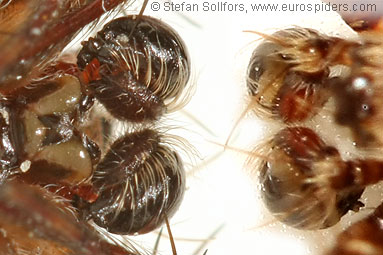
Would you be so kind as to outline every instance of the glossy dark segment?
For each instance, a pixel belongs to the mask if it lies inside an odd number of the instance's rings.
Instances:
[[[19,162],[19,158],[24,156],[22,149],[24,142],[24,138],[22,135],[24,132],[24,128],[19,117],[18,110],[14,111],[0,101],[1,110],[5,112],[0,116],[0,159],[1,161],[0,184],[4,183],[3,182],[14,169],[18,166]],[[6,115],[3,114],[6,113]]]
[[[343,162],[335,148],[326,145],[314,132],[307,128],[293,127],[295,128],[286,128],[276,134],[271,143],[272,151],[267,155],[271,159],[263,162],[261,170],[260,181],[262,185],[262,195],[268,209],[280,220],[286,224],[297,228],[308,229],[318,229],[330,227],[338,222],[342,216],[350,210],[357,210],[362,204],[358,201],[364,189],[364,185],[355,182],[354,176],[346,177],[360,167],[351,163]],[[343,187],[335,187],[345,180],[349,180]]]
[[[324,89],[327,87],[329,72],[329,66],[321,66],[320,59],[326,58],[330,51],[329,49],[339,40],[328,37],[309,29],[296,28],[298,29],[288,29],[279,31],[270,36],[266,41],[261,43],[254,51],[249,63],[247,73],[247,85],[249,93],[257,103],[258,107],[258,112],[261,116],[265,113],[276,119],[281,119],[286,123],[292,123],[301,122],[309,119],[316,115],[321,108],[327,101],[329,97],[328,92]]]
[[[91,180],[98,193],[98,199],[93,203],[88,205],[88,211],[84,216],[93,219],[95,223],[113,233],[122,234],[146,233],[160,226],[164,221],[164,217],[171,217],[179,205],[182,199],[185,187],[185,179],[182,161],[174,151],[162,143],[162,138],[157,132],[150,130],[143,130],[120,138],[113,143],[109,151],[98,165]]]
[[[106,25],[96,36],[83,43],[83,47],[78,56],[78,66],[83,72],[83,83],[89,83],[89,87],[96,97],[108,110],[114,116],[121,119],[138,122],[147,120],[152,121],[158,119],[166,110],[165,101],[179,96],[186,86],[190,73],[190,65],[188,56],[183,42],[177,33],[171,28],[159,20],[142,15],[138,20],[134,15],[116,19]]]
[[[73,58],[65,54],[57,61],[56,57],[80,29],[107,11],[126,1],[102,0],[59,1],[53,0],[12,0],[8,8],[0,9],[0,29],[3,34],[0,39],[0,54],[2,58],[0,65],[0,219],[0,254],[18,255],[22,253],[61,255],[77,254],[122,255],[140,254],[133,247],[116,239],[105,241],[110,235],[105,230],[102,237],[87,220],[92,220],[108,230],[117,233],[146,233],[158,227],[176,211],[183,197],[185,180],[181,158],[160,134],[154,131],[146,130],[124,135],[108,148],[113,129],[113,116],[97,114],[94,106],[97,99],[104,104],[115,117],[124,120],[130,114],[135,122],[158,120],[172,102],[179,102],[190,75],[190,63],[183,42],[173,29],[158,20],[148,17],[128,17],[109,23],[100,34],[104,35],[105,48],[98,52],[100,58],[93,58],[81,74],[76,64],[64,62]],[[121,109],[130,109],[122,118],[112,113]],[[119,90],[119,84],[129,84],[130,88]],[[128,92],[135,100],[123,98]],[[92,88],[93,82],[104,80]],[[116,37],[105,40],[115,32]],[[130,194],[129,186],[136,189]],[[108,53],[108,63],[103,62]],[[79,83],[78,79],[83,79],[83,84]]]

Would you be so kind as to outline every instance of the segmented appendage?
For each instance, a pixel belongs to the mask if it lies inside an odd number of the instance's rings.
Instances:
[[[58,61],[48,67],[42,64],[44,68],[31,83],[29,78],[21,85],[0,88],[0,186],[2,193],[0,197],[0,215],[4,215],[0,228],[7,236],[0,235],[0,243],[8,244],[10,255],[42,249],[44,254],[71,254],[73,249],[82,254],[139,254],[120,242],[107,243],[99,233],[87,221],[91,221],[111,232],[121,234],[146,233],[158,227],[179,208],[185,188],[185,175],[182,160],[176,150],[177,138],[163,133],[151,125],[152,129],[147,128],[146,122],[157,120],[165,113],[176,109],[182,101],[190,74],[190,63],[182,39],[168,26],[155,18],[131,16],[110,21],[95,39],[90,38],[78,55],[78,66]],[[109,125],[117,119],[121,122],[136,121],[132,133],[126,133],[111,144],[105,144],[97,137],[111,136],[110,131],[97,133],[104,128],[95,125]],[[94,120],[95,102],[104,106],[111,114],[107,120]],[[0,72],[6,72],[12,79],[13,73],[2,68],[0,63]],[[17,189],[23,189],[31,193],[24,197]],[[24,236],[31,236],[31,243],[24,244]],[[117,1],[108,1],[107,7],[111,8]],[[43,217],[50,217],[46,223],[42,223]],[[46,49],[35,48],[43,53]],[[11,243],[12,238],[21,239]],[[64,214],[55,214],[62,209]],[[39,186],[45,188],[32,188],[30,186]],[[23,206],[24,202],[32,206]]]
[[[26,87],[16,89],[7,95],[3,95],[1,102],[1,149],[2,170],[1,175],[2,185],[7,186],[7,179],[13,178],[24,183],[45,186],[47,190],[68,199],[67,206],[76,207],[84,223],[90,220],[112,233],[125,234],[146,233],[160,226],[166,217],[171,217],[178,208],[182,200],[185,187],[185,175],[181,158],[170,144],[178,143],[159,131],[146,129],[125,135],[115,141],[101,159],[99,146],[84,134],[84,120],[87,113],[81,110],[91,108],[85,104],[93,102],[86,95],[82,94],[81,84],[76,77],[68,74],[63,74],[53,78],[43,79],[36,83]]]
[[[14,255],[27,254],[56,255],[81,254],[88,255],[132,255],[138,253],[117,240],[112,240],[106,241],[100,234],[96,232],[83,222],[78,220],[68,202],[61,199],[45,189],[35,186],[28,185],[17,182],[8,182],[0,186],[0,226],[1,230],[0,237],[0,254]]]
[[[359,199],[365,187],[383,180],[383,160],[371,156],[349,160],[344,160],[336,148],[326,145],[315,132],[305,127],[312,119],[329,101],[331,109],[324,114],[332,114],[336,123],[351,128],[357,145],[372,149],[381,146],[380,120],[383,116],[381,112],[380,85],[383,73],[382,62],[383,45],[381,29],[360,33],[360,41],[355,41],[321,35],[313,30],[297,28],[280,31],[270,36],[264,35],[266,41],[256,48],[251,58],[248,69],[247,86],[257,111],[266,116],[283,121],[286,126],[299,124],[303,127],[286,127],[276,134],[264,148],[258,149],[263,152],[261,166],[259,167],[263,198],[269,210],[281,221],[296,228],[311,229],[326,228],[335,224],[350,210],[357,210],[363,205]]]
[[[249,93],[256,106],[255,111],[262,117],[266,117],[276,119],[280,119],[286,123],[292,123],[304,121],[316,115],[318,111],[327,101],[329,97],[329,92],[324,88],[327,88],[331,65],[341,64],[347,61],[339,51],[343,51],[352,46],[352,43],[345,43],[338,38],[331,37],[320,34],[312,29],[300,28],[293,28],[279,31],[269,36],[263,35],[267,41],[262,43],[254,50],[248,66],[247,77],[247,85]]]
[[[340,234],[337,238],[336,244],[334,248],[327,252],[326,255],[363,255],[367,254],[372,255],[378,255],[383,253],[383,228],[382,224],[383,216],[383,204],[381,204],[371,215],[355,223]]]
[[[129,0],[74,0],[59,1],[43,0],[21,0],[16,1],[12,1],[4,8],[0,9],[0,29],[1,33],[0,42],[0,54],[2,57],[0,64],[0,90],[3,91],[17,87],[25,86],[34,79],[41,77],[41,73],[45,67],[49,65],[72,39],[76,33],[82,29],[88,24],[96,20],[105,13],[114,9],[124,2],[129,2]]]
[[[107,24],[97,36],[83,43],[83,47],[78,56],[78,65],[82,72],[81,80],[89,94],[94,96],[116,119],[140,123],[157,120],[173,106],[184,95],[190,74],[190,63],[182,41],[175,31],[160,21],[150,17],[142,16],[138,18],[133,15],[114,20]],[[87,220],[92,219],[95,223],[113,233],[123,234],[146,233],[160,226],[166,217],[170,217],[178,207],[183,196],[185,179],[182,161],[176,152],[166,145],[166,137],[154,130],[144,129],[123,136],[115,141],[97,166],[91,181],[98,196],[97,200],[90,203],[80,201],[79,205],[83,211],[83,217]]]
[[[353,137],[359,147],[383,147],[383,132],[380,131],[383,124],[383,83],[383,29],[379,30],[367,31],[360,34],[362,44],[353,49],[351,70],[348,76],[336,79],[331,82],[331,89],[334,95],[336,106],[336,111],[335,116],[338,123],[350,128],[353,133]]]
[[[262,195],[266,205],[276,218],[287,224],[297,228],[308,229],[317,229],[326,228],[337,223],[342,216],[350,210],[357,210],[361,204],[358,200],[363,192],[363,186],[359,186],[350,175],[358,166],[351,162],[344,162],[335,148],[327,145],[311,130],[307,128],[295,127],[297,128],[285,128],[275,135],[269,145],[270,151],[266,153],[267,161],[263,161],[260,167],[260,180],[262,187]],[[344,188],[341,180],[348,181]]]
[[[264,154],[267,160],[263,161],[260,167],[260,180],[262,187],[262,195],[268,209],[281,221],[296,228],[309,229],[318,229],[330,227],[338,222],[342,216],[350,210],[356,211],[363,205],[359,199],[365,187],[383,180],[383,175],[381,171],[383,164],[381,160],[367,159],[343,160],[335,147],[327,146],[311,129],[300,127],[292,127],[284,129],[277,133],[267,146],[270,150]]]
[[[182,40],[174,30],[159,20],[145,16],[140,17],[129,16],[110,21],[97,36],[83,43],[83,47],[78,56],[78,66],[83,72],[82,80],[96,97],[107,109],[116,118],[137,122],[157,120],[162,114],[170,110],[181,98],[185,92],[185,87],[190,75],[190,67],[189,58]]]
[[[92,182],[98,193],[98,199],[93,203],[86,205],[85,217],[93,219],[95,223],[113,233],[122,234],[146,233],[160,226],[164,221],[164,217],[171,217],[178,208],[182,199],[185,187],[185,178],[183,164],[177,153],[167,145],[166,138],[156,131],[148,129],[126,135],[120,138],[112,144],[109,151],[97,166],[92,178]]]
[[[379,149],[379,155],[381,154],[382,138],[381,128],[382,110],[381,89],[383,74],[383,67],[382,63],[383,51],[383,18],[376,16],[362,17],[346,17],[346,21],[355,30],[360,32],[361,44],[355,48],[351,57],[352,61],[351,70],[349,75],[332,81],[331,87],[335,96],[336,108],[335,116],[338,123],[347,127],[352,131],[353,137],[358,147],[370,149]],[[357,255],[368,254],[375,255],[382,254],[383,250],[383,231],[382,227],[383,207],[382,203],[371,215],[353,224],[339,235],[336,240],[334,247],[329,251],[323,254],[330,255]],[[381,176],[382,167],[380,166],[375,169],[374,173],[369,174],[366,178],[372,180]]]

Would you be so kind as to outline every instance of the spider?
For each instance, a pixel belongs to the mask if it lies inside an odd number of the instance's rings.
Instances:
[[[73,62],[73,57],[57,57],[78,31],[104,14],[116,9],[127,1],[42,1],[38,6],[35,1],[12,1],[1,4],[0,23],[3,36],[0,41],[2,61],[0,65],[1,123],[1,138],[0,152],[1,160],[0,187],[2,191],[1,203],[2,254],[140,254],[138,250],[106,233],[125,234],[147,233],[158,227],[174,214],[181,202],[185,187],[185,178],[183,161],[177,151],[179,139],[154,126],[165,113],[177,110],[186,103],[185,95],[190,74],[190,60],[183,41],[171,27],[160,21],[142,14],[146,1],[139,15],[132,15],[112,20],[95,36],[82,43],[82,49]],[[113,141],[107,138],[115,128],[114,122],[129,127],[127,132]]]
[[[245,111],[251,111],[263,119],[283,126],[270,139],[256,147],[254,151],[247,153],[251,155],[247,164],[259,175],[260,191],[266,206],[276,220],[294,228],[308,230],[326,229],[337,224],[344,215],[351,211],[358,211],[365,206],[360,198],[367,186],[377,183],[381,180],[380,170],[382,166],[381,156],[380,107],[380,83],[382,71],[381,58],[383,50],[381,24],[381,16],[368,20],[364,17],[355,17],[351,19],[344,17],[346,22],[359,34],[353,39],[326,35],[314,29],[298,27],[284,29],[271,34],[254,32],[264,39],[253,52],[247,70],[247,92],[251,101]],[[353,142],[353,151],[358,151],[354,154],[337,148],[334,138],[340,133]],[[330,134],[334,137],[325,136],[323,119],[332,122],[337,128]],[[339,239],[338,247],[350,236],[346,232]],[[360,247],[359,253],[342,253],[334,249],[334,254],[365,254]],[[379,208],[370,218],[379,219]],[[377,248],[373,254],[379,254],[381,248]],[[366,247],[369,240],[363,240]],[[354,251],[358,252],[357,244]]]

